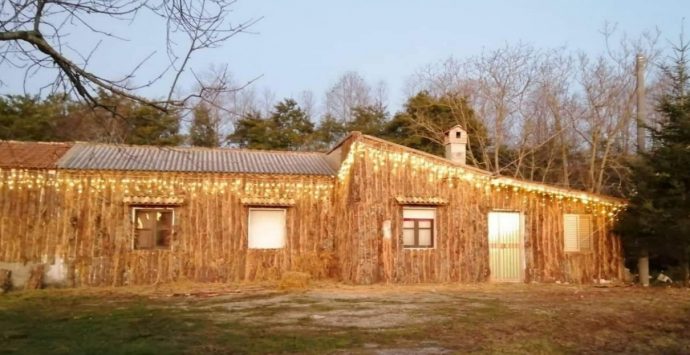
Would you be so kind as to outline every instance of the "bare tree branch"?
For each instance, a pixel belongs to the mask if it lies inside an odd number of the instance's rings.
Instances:
[[[250,19],[233,26],[229,21],[231,8],[236,2],[231,0],[31,0],[0,0],[0,65],[9,65],[14,68],[25,71],[26,81],[39,71],[58,69],[52,84],[54,91],[58,88],[74,93],[93,106],[99,105],[97,92],[102,91],[144,104],[164,112],[184,105],[187,99],[179,99],[175,97],[183,78],[188,73],[194,56],[200,51],[218,47],[233,36],[244,32],[261,19]],[[63,45],[63,39],[69,36],[70,30],[86,31],[99,36],[124,41],[128,40],[113,31],[100,29],[91,24],[105,18],[129,24],[134,22],[145,11],[164,21],[167,31],[165,42],[168,51],[169,67],[174,68],[172,72],[167,68],[148,80],[138,83],[133,80],[142,67],[156,52],[147,55],[121,78],[108,78],[99,73],[86,69],[103,39],[90,52],[81,53],[70,45]],[[143,97],[137,91],[169,76],[171,83],[163,100],[154,100]],[[203,88],[203,90],[223,90],[218,88]],[[182,46],[181,55],[176,54]]]

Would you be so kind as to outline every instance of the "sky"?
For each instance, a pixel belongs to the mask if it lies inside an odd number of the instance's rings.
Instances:
[[[225,64],[239,82],[259,78],[252,85],[258,93],[270,88],[277,99],[299,96],[303,90],[311,90],[320,102],[325,92],[345,72],[356,71],[371,83],[384,81],[388,88],[388,110],[395,113],[405,100],[404,91],[406,81],[413,72],[423,66],[441,61],[451,56],[461,59],[504,46],[521,42],[545,49],[565,46],[571,50],[594,54],[601,53],[605,47],[601,30],[606,22],[617,25],[617,33],[635,37],[646,31],[660,30],[662,45],[678,39],[684,19],[690,16],[690,0],[664,0],[652,1],[632,0],[474,1],[431,0],[423,1],[362,0],[340,1],[295,0],[291,1],[265,0],[239,0],[233,8],[230,21],[236,23],[252,18],[262,18],[251,29],[252,33],[235,36],[219,48],[199,53],[191,64],[198,71]],[[130,40],[102,43],[88,67],[93,71],[115,76],[124,74],[143,58],[156,51],[135,79],[141,82],[156,75],[165,64],[164,29],[157,19],[145,17],[132,24],[115,23],[106,19],[98,19],[97,24],[108,31],[117,31]],[[1,94],[36,92],[41,80],[41,74],[30,79],[25,87],[21,71],[0,66],[0,78],[6,84],[0,88]],[[71,32],[68,40],[73,48],[87,52],[99,39],[86,32]],[[161,97],[167,94],[164,81],[142,91],[144,95]],[[192,80],[188,75],[181,86],[191,88]]]

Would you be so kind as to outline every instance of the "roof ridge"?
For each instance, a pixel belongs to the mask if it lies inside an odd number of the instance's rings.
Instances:
[[[326,154],[330,154],[341,146],[347,141],[354,137],[354,139],[356,139],[361,136],[367,136],[369,135],[364,135],[359,131],[350,131],[348,134],[343,137],[326,152]]]
[[[167,150],[188,151],[230,151],[256,153],[273,153],[301,155],[313,155],[326,156],[326,153],[314,151],[299,151],[267,149],[252,149],[228,147],[209,147],[187,146],[168,146],[146,145],[140,145],[120,143],[88,142],[86,141],[76,141],[74,145],[103,146],[131,148],[142,148]]]

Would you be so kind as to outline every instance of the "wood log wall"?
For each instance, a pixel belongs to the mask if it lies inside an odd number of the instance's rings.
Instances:
[[[128,285],[184,280],[216,282],[278,278],[284,271],[304,271],[316,278],[334,278],[353,283],[481,282],[489,280],[488,212],[496,210],[520,211],[524,220],[525,281],[590,283],[594,280],[622,278],[622,251],[619,239],[610,232],[615,207],[496,183],[483,174],[454,167],[444,160],[365,136],[355,135],[340,146],[343,160],[338,177],[113,172],[0,170],[0,262],[40,262],[51,264],[64,261],[68,266],[72,285]],[[132,196],[179,199],[183,202],[175,208],[175,231],[170,250],[133,250],[132,204],[125,202]],[[287,210],[287,245],[278,250],[247,250],[248,207],[245,199],[295,200]],[[402,247],[402,204],[395,198],[400,196],[431,197],[446,201],[437,207],[435,246],[431,249],[406,249]],[[587,253],[564,253],[563,213],[593,214],[593,249]],[[383,239],[382,224],[391,221],[392,239]]]
[[[489,183],[489,177],[474,174],[474,178],[464,175],[441,159],[411,152],[405,148],[363,136],[353,150],[349,176],[339,178],[335,194],[335,215],[343,217],[335,231],[342,279],[355,283],[394,282],[408,283],[427,282],[481,282],[489,279],[488,212],[504,210],[520,212],[524,220],[524,235],[525,281],[590,283],[599,279],[622,279],[622,254],[620,240],[610,232],[615,207],[544,193],[528,192],[515,187]],[[396,200],[396,196],[432,197],[446,200],[447,204],[437,206],[435,247],[430,249],[405,249],[402,245],[402,205]],[[593,214],[593,243],[591,253],[564,253],[563,218],[564,213]],[[391,220],[392,240],[383,239],[382,225],[385,220]]]
[[[189,174],[110,172],[81,172],[0,171],[0,252],[0,262],[43,262],[49,264],[64,260],[70,267],[72,285],[112,285],[143,284],[179,280],[187,280],[215,282],[277,278],[284,270],[304,271],[321,278],[331,276],[333,256],[332,245],[331,206],[333,179],[329,177]],[[133,250],[133,231],[131,205],[124,202],[128,196],[144,196],[148,198],[182,197],[183,202],[175,208],[175,230],[170,250]],[[257,200],[294,199],[294,205],[287,208],[287,242],[285,248],[277,250],[247,250],[247,226],[248,206],[242,202],[243,197]]]

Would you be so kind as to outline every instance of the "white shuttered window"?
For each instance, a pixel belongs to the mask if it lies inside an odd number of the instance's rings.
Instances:
[[[267,209],[249,208],[248,227],[248,247],[251,249],[278,249],[285,247],[286,233],[286,209]]]
[[[591,215],[583,214],[564,214],[564,252],[579,252],[590,251],[592,248],[592,224]]]

